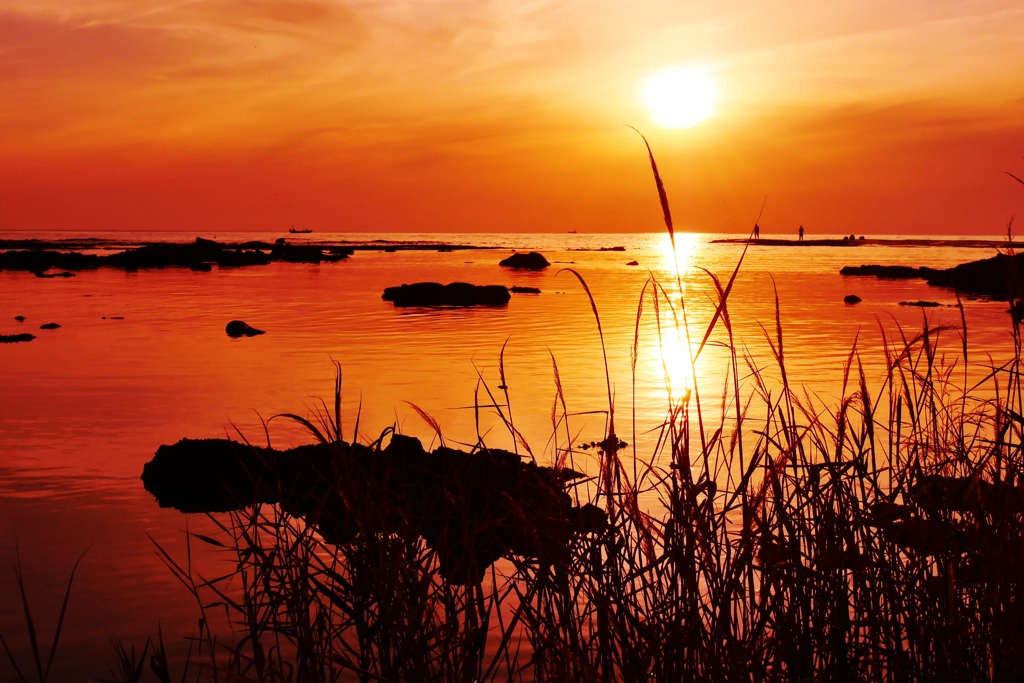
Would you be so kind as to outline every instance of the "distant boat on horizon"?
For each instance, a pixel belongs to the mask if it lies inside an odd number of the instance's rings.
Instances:
[[[314,231],[311,229],[305,229],[297,230],[294,228],[290,228],[288,233],[295,234],[306,234],[311,233]]]

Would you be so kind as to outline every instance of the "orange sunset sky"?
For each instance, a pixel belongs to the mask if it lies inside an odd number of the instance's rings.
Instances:
[[[814,232],[1000,234],[1013,214],[1024,208],[1024,189],[1002,172],[1024,176],[1024,6],[1019,1],[911,2],[793,0],[640,2],[512,0],[475,1],[225,0],[0,0],[0,230],[283,230],[291,225],[322,231],[644,231],[661,229],[658,205],[641,141],[624,123],[645,131],[658,157],[681,229],[747,232],[766,195],[765,231],[791,232],[801,222]],[[640,98],[643,81],[662,69],[704,65],[721,92],[713,117],[698,126],[675,130],[658,127]]]

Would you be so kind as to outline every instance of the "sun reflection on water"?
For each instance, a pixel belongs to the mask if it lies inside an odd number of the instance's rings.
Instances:
[[[699,236],[691,233],[681,233],[675,235],[675,253],[673,258],[672,242],[666,234],[658,241],[659,271],[654,274],[657,280],[658,301],[656,306],[651,298],[648,302],[651,306],[648,322],[649,340],[646,350],[652,364],[652,372],[664,378],[665,389],[672,402],[676,404],[685,399],[694,386],[691,355],[687,350],[688,342],[680,300],[681,296],[685,297],[687,288],[686,275],[693,266],[693,262],[701,247]]]
[[[661,256],[660,268],[674,279],[677,264],[680,276],[684,276],[691,267],[694,258],[700,250],[702,245],[699,234],[689,233],[675,233],[675,260],[673,259],[672,242],[666,233],[658,243],[658,249]],[[669,283],[663,283],[667,288]]]

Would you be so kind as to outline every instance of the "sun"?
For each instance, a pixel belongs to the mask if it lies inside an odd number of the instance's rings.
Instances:
[[[718,88],[707,67],[689,67],[672,69],[659,72],[647,78],[642,89],[642,98],[654,121],[663,127],[676,129],[693,127],[705,121],[714,114],[719,93]]]

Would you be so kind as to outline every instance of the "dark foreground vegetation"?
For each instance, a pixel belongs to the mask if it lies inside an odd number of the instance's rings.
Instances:
[[[235,510],[213,518],[223,535],[197,538],[232,557],[230,576],[201,578],[171,552],[163,555],[210,624],[211,603],[235,624],[234,634],[195,633],[191,670],[213,680],[292,681],[472,681],[476,680],[601,681],[1017,681],[1024,675],[1024,479],[1021,445],[1024,428],[1020,357],[992,368],[985,388],[963,386],[962,367],[943,363],[943,353],[967,349],[954,330],[925,327],[886,343],[887,374],[878,389],[870,387],[855,350],[849,357],[840,404],[828,407],[795,390],[785,372],[784,335],[780,325],[770,335],[777,366],[755,370],[732,347],[726,402],[713,412],[701,405],[696,389],[670,406],[655,453],[638,453],[619,440],[609,419],[607,439],[595,444],[574,444],[561,396],[555,398],[555,455],[549,467],[535,467],[523,443],[520,456],[479,446],[471,453],[446,451],[441,465],[414,440],[387,432],[370,445],[354,447],[342,440],[338,411],[306,423],[320,444],[282,453],[227,441],[185,442],[161,449],[143,477],[163,503],[193,510]],[[525,495],[519,472],[531,472],[543,495]],[[727,301],[723,298],[716,335],[730,336]],[[570,523],[581,508],[594,512],[589,524]],[[490,407],[508,417],[508,403],[498,398]]]
[[[476,446],[435,469],[427,453],[411,458],[387,452],[410,444],[390,429],[358,448],[343,439],[340,374],[332,411],[325,404],[315,417],[282,416],[303,423],[317,442],[303,457],[221,441],[180,443],[153,460],[178,475],[146,473],[146,483],[177,478],[185,493],[210,503],[199,484],[188,493],[188,472],[244,455],[248,468],[223,477],[250,482],[249,500],[227,500],[224,513],[210,515],[221,534],[193,538],[229,559],[227,576],[200,577],[187,560],[161,548],[162,558],[196,600],[201,629],[191,637],[188,670],[168,664],[161,636],[139,649],[117,645],[114,679],[143,679],[147,664],[157,680],[305,681],[1018,681],[1024,679],[1024,395],[1019,321],[1008,315],[1016,352],[1006,363],[979,362],[967,343],[966,320],[954,328],[929,326],[884,338],[885,375],[870,383],[855,346],[845,365],[839,402],[828,405],[800,390],[788,374],[782,315],[764,333],[774,358],[767,366],[747,357],[733,335],[728,299],[740,265],[727,281],[710,280],[718,299],[714,315],[703,330],[688,324],[684,300],[653,280],[641,292],[632,357],[635,371],[643,315],[679,322],[692,364],[714,344],[721,354],[721,400],[702,402],[700,385],[668,400],[656,447],[643,453],[620,440],[609,380],[606,430],[598,442],[577,443],[556,367],[551,440],[543,478],[555,502],[529,508],[510,479],[481,499],[472,471],[496,456],[478,434]],[[517,452],[498,455],[506,473],[530,468],[535,455],[514,425],[503,371],[496,390],[482,382],[477,410],[496,411]],[[522,539],[475,563],[476,574],[457,576],[444,554],[466,537],[467,529]],[[600,510],[600,523],[568,530],[553,544],[528,541],[587,505]],[[430,487],[447,508],[443,516],[415,513],[416,487]],[[317,515],[337,510],[347,535],[327,534]],[[669,234],[674,237],[667,199],[654,168]],[[228,616],[231,633],[211,629],[215,614]],[[987,368],[980,384],[968,378],[980,366]],[[415,468],[432,472],[427,483]]]

